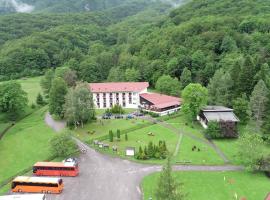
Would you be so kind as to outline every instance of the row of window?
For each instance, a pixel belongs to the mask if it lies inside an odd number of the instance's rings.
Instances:
[[[69,171],[73,171],[76,169],[73,167],[35,167],[34,166],[33,171],[40,170],[54,170]]]
[[[105,98],[107,93],[102,93],[103,98]],[[114,93],[109,93],[110,98],[112,98],[113,94]],[[100,96],[100,94],[99,93],[96,94],[97,96],[98,99]],[[119,93],[116,93],[116,97],[119,97]],[[122,96],[126,96],[126,93],[122,93]],[[128,94],[131,98],[132,94],[132,93],[128,93]],[[137,93],[133,93],[134,95]]]
[[[16,186],[29,186],[44,187],[58,187],[58,184],[54,183],[39,183],[23,182],[13,182],[12,185],[12,189],[16,188]]]

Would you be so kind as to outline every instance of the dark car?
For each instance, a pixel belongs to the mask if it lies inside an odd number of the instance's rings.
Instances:
[[[133,113],[133,115],[139,117],[140,116],[144,116],[144,114],[140,112],[137,112]]]
[[[107,114],[104,114],[102,117],[102,119],[111,119],[111,116]]]
[[[133,119],[134,117],[134,116],[130,114],[126,116],[126,119]]]
[[[115,115],[114,118],[117,119],[123,119],[123,115],[118,114],[120,115]]]

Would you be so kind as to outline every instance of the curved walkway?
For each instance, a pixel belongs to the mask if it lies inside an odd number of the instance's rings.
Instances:
[[[106,200],[110,199],[125,200],[140,200],[142,196],[140,188],[140,184],[144,176],[151,174],[151,173],[160,171],[163,166],[153,165],[148,165],[140,164],[118,158],[114,158],[110,156],[102,154],[92,149],[88,146],[75,138],[76,141],[80,148],[85,148],[88,152],[80,155],[79,160],[80,175],[77,177],[72,177],[64,178],[64,192],[60,195],[52,195],[48,196],[48,200],[87,200],[91,199],[96,200]],[[224,166],[201,166],[181,165],[177,165],[172,168],[177,171],[235,171],[242,170],[243,167],[226,165]],[[55,130],[55,123],[52,118],[48,118],[50,123],[46,120],[44,121]]]
[[[52,116],[47,112],[45,116],[45,123],[53,129],[54,131],[59,132],[66,127],[66,122],[64,121],[58,121],[54,120]]]

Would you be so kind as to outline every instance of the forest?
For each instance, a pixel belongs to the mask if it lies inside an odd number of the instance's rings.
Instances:
[[[244,110],[247,103],[259,101],[255,97],[262,96],[269,100],[270,76],[270,15],[269,10],[270,2],[259,0],[240,0],[236,2],[232,0],[192,0],[175,9],[171,9],[169,5],[164,6],[162,2],[138,1],[115,1],[115,6],[110,6],[104,1],[97,1],[104,7],[94,9],[98,11],[68,14],[57,14],[42,12],[34,14],[20,14],[4,15],[0,17],[0,80],[6,80],[15,79],[27,76],[35,76],[44,74],[50,68],[67,67],[77,72],[79,79],[88,82],[117,81],[149,81],[151,86],[169,94],[178,95],[182,89],[190,83],[199,83],[208,88],[209,92],[209,103],[214,104],[220,104],[231,107],[235,105],[242,106]],[[270,127],[269,123],[270,101],[262,107],[257,108],[261,114],[256,118],[267,134]],[[162,82],[170,82],[177,91],[164,90],[158,86],[163,85]],[[36,3],[41,5],[40,1],[29,1],[25,3]],[[244,119],[248,113],[239,113]],[[74,8],[74,12],[81,11]]]

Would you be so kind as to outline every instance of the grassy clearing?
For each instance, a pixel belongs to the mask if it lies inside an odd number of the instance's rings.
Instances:
[[[109,144],[111,148],[113,145],[114,145],[118,147],[118,154],[115,154],[121,157],[126,158],[125,153],[125,148],[128,147],[135,147],[137,152],[139,148],[141,145],[143,149],[151,140],[154,144],[159,144],[157,143],[161,140],[165,140],[167,145],[168,150],[173,153],[175,149],[177,141],[179,136],[173,132],[161,126],[156,124],[139,130],[128,133],[128,141],[125,141],[125,138],[123,134],[121,137],[121,141],[118,142],[116,141],[113,142],[105,141],[104,142]],[[148,163],[152,163],[159,164],[164,162],[164,160],[148,160],[143,162]],[[156,136],[150,136],[147,134],[151,132]],[[112,154],[113,154],[111,149],[106,152]],[[134,158],[129,158],[134,160],[136,159]]]
[[[269,191],[270,185],[270,179],[263,174],[255,174],[247,172],[174,172],[175,177],[183,184],[183,190],[187,197],[186,199],[191,200],[236,200],[235,195],[237,195],[238,199],[244,198],[248,200],[261,200],[265,198]],[[158,172],[149,176],[145,177],[142,183],[142,187],[144,192],[144,199],[148,200],[149,198],[154,196],[156,184],[158,179]]]
[[[27,117],[18,123],[7,132],[0,142],[0,158],[5,158],[0,160],[0,176],[0,182],[12,176],[20,171],[25,169],[33,164],[37,161],[49,159],[48,158],[50,155],[48,143],[50,139],[54,136],[54,132],[49,127],[45,125],[44,120],[44,115],[47,109],[48,108],[42,108],[31,115]]]
[[[178,129],[184,133],[187,134],[192,134],[200,138],[204,139],[203,130],[204,132],[204,130],[199,123],[195,122],[192,124],[186,120],[182,113],[182,115],[181,116],[171,119],[167,120],[166,123],[167,123]]]
[[[85,125],[84,128],[78,128],[78,129],[74,131],[75,136],[79,138],[84,141],[88,141],[108,134],[111,129],[115,133],[117,129],[122,130],[123,130],[134,127],[141,124],[147,123],[148,122],[140,119],[133,119],[129,120],[123,119],[115,119],[105,120],[101,119],[96,121]],[[92,134],[88,134],[88,132],[93,132],[91,131],[95,131],[95,133],[91,135]]]
[[[183,136],[179,151],[175,158],[174,157],[175,162],[180,163],[178,162],[182,163],[187,162],[188,164],[201,165],[220,165],[224,164],[224,162],[214,149],[206,144],[197,141],[186,136]],[[192,148],[195,146],[197,148],[192,151]]]

